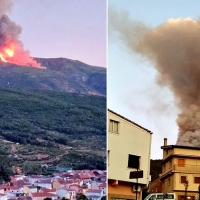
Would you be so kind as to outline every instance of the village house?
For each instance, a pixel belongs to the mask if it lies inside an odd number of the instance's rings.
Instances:
[[[49,193],[56,194],[56,189],[52,188],[53,189],[43,188],[42,188],[38,191],[41,192],[45,192]]]
[[[83,193],[84,195],[88,191],[88,187],[86,183],[84,185],[84,179],[90,185],[92,181],[88,177],[96,179],[99,174],[104,175],[104,172],[96,174],[89,170],[77,170],[79,171],[73,170],[75,171],[66,173],[62,172],[61,176],[54,177],[33,175],[31,176],[16,176],[18,177],[13,176],[11,185],[9,184],[0,184],[0,195],[2,192],[2,200],[19,200],[19,198],[22,200],[42,200],[47,197],[51,198],[54,200],[60,197],[60,198],[65,197],[71,200],[75,200],[77,194]],[[97,186],[104,182],[101,181],[93,181],[98,182]],[[102,189],[101,190],[102,194],[104,194],[103,187],[98,187]],[[100,195],[95,195],[98,197]],[[25,196],[21,195],[25,194]]]
[[[73,184],[68,187],[76,192],[76,194],[81,193],[80,190],[80,185],[78,184]]]
[[[52,188],[52,183],[51,179],[41,179],[43,180],[39,179],[35,184],[37,186],[50,189]]]
[[[24,180],[25,176],[23,175],[14,175],[16,176],[11,176],[11,182],[15,181]]]
[[[34,193],[38,192],[38,187],[33,185],[28,185],[30,186],[24,186],[23,191],[26,195],[31,195],[29,194]]]
[[[31,175],[33,176],[28,176],[28,182],[32,184],[33,184],[39,180],[40,179],[44,177],[41,175]]]
[[[81,180],[83,180],[83,184],[86,184],[91,182],[91,176],[87,174],[83,173],[85,174],[82,173],[78,175],[80,176],[78,178]]]
[[[100,181],[96,182],[98,181],[92,181],[91,184],[91,189],[98,189],[103,190],[103,192],[104,194],[108,193],[106,192],[107,190],[107,186],[106,182],[98,182]]]
[[[107,139],[108,147],[107,161],[108,175],[108,200],[115,199],[136,199],[136,194],[138,200],[142,200],[142,188],[148,184],[150,180],[150,156],[152,132],[149,130],[122,116],[114,112],[115,111],[108,110],[108,123],[107,121],[109,127],[108,132],[108,141]],[[141,174],[138,180],[130,178],[130,173],[137,171]]]
[[[160,177],[158,176],[154,178],[150,181],[149,186],[149,193],[162,193],[162,182],[160,181]]]
[[[57,200],[58,196],[57,198],[57,195],[51,193],[43,192],[40,192],[36,193],[31,193],[30,195],[32,198],[32,200],[43,200],[43,199],[48,197],[52,199],[53,200]]]
[[[70,179],[66,180],[60,179],[52,182],[52,187],[58,189],[63,188],[64,187],[69,188],[69,186],[75,183],[73,179],[69,180]],[[77,185],[77,182],[76,183]]]
[[[200,184],[200,148],[198,147],[185,146],[175,145],[167,145],[167,138],[165,138],[164,141],[164,146],[161,147],[163,150],[162,173],[160,175],[160,180],[162,183],[162,192],[165,193],[175,193],[177,197],[177,200],[193,200],[197,198],[198,192],[198,188]]]
[[[0,190],[3,192],[0,194],[6,194],[8,198],[20,196],[18,195],[23,194],[23,187],[17,186],[3,185],[5,186],[0,186],[1,189]]]
[[[104,195],[107,193],[107,185],[104,181],[104,183],[100,183],[98,186],[98,189],[102,190]]]
[[[2,194],[1,192],[0,196],[0,200],[7,200],[7,195],[6,194]]]
[[[100,200],[104,195],[102,190],[96,189],[90,189],[86,191],[85,195],[88,199],[95,200]]]
[[[63,198],[63,197],[67,198],[71,200],[74,200],[76,196],[76,194],[75,190],[68,188],[61,188],[56,190],[56,194],[59,198]]]

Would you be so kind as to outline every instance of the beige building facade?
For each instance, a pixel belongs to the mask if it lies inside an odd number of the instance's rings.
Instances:
[[[179,200],[186,200],[184,199],[192,200],[197,199],[198,193],[198,188],[200,184],[200,148],[196,147],[185,146],[171,145],[167,145],[167,140],[165,137],[164,142],[164,146],[161,147],[163,150],[162,173],[160,175],[160,180],[162,183],[162,192],[165,193],[172,193],[172,192],[176,194],[176,199]]]
[[[108,138],[107,145],[108,153],[107,158],[108,180],[108,198],[113,200],[118,199],[136,199],[136,179],[130,179],[130,172],[135,171],[143,171],[143,178],[138,178],[138,186],[137,199],[141,200],[142,188],[148,184],[150,180],[150,156],[151,146],[152,132],[145,128],[118,114],[111,110],[108,110],[108,118],[107,116],[108,124]]]

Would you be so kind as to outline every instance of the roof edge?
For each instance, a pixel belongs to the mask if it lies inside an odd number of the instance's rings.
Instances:
[[[161,146],[161,149],[170,149],[177,148],[190,149],[200,150],[200,147],[187,146],[175,145],[169,145],[165,146]]]
[[[109,109],[108,110],[108,111],[114,114],[127,121],[133,124],[146,131],[151,134],[153,134],[153,132],[147,129],[136,123],[121,115]]]

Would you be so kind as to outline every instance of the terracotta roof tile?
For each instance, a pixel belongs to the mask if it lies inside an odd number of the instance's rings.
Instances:
[[[57,195],[51,193],[45,192],[41,192],[37,193],[32,193],[32,196],[35,197],[56,197]]]

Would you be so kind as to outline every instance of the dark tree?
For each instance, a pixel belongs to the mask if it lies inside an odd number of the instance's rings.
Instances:
[[[52,200],[52,198],[48,197],[47,197],[42,200]]]
[[[76,197],[77,200],[90,200],[83,194],[78,194]]]
[[[100,200],[106,200],[107,199],[106,196],[104,196],[100,198],[102,199]]]
[[[8,167],[1,165],[0,168],[0,180],[1,184],[3,182],[10,182],[11,179],[10,178],[11,175],[13,175],[13,173]]]
[[[71,200],[65,197],[62,197],[62,200]]]

